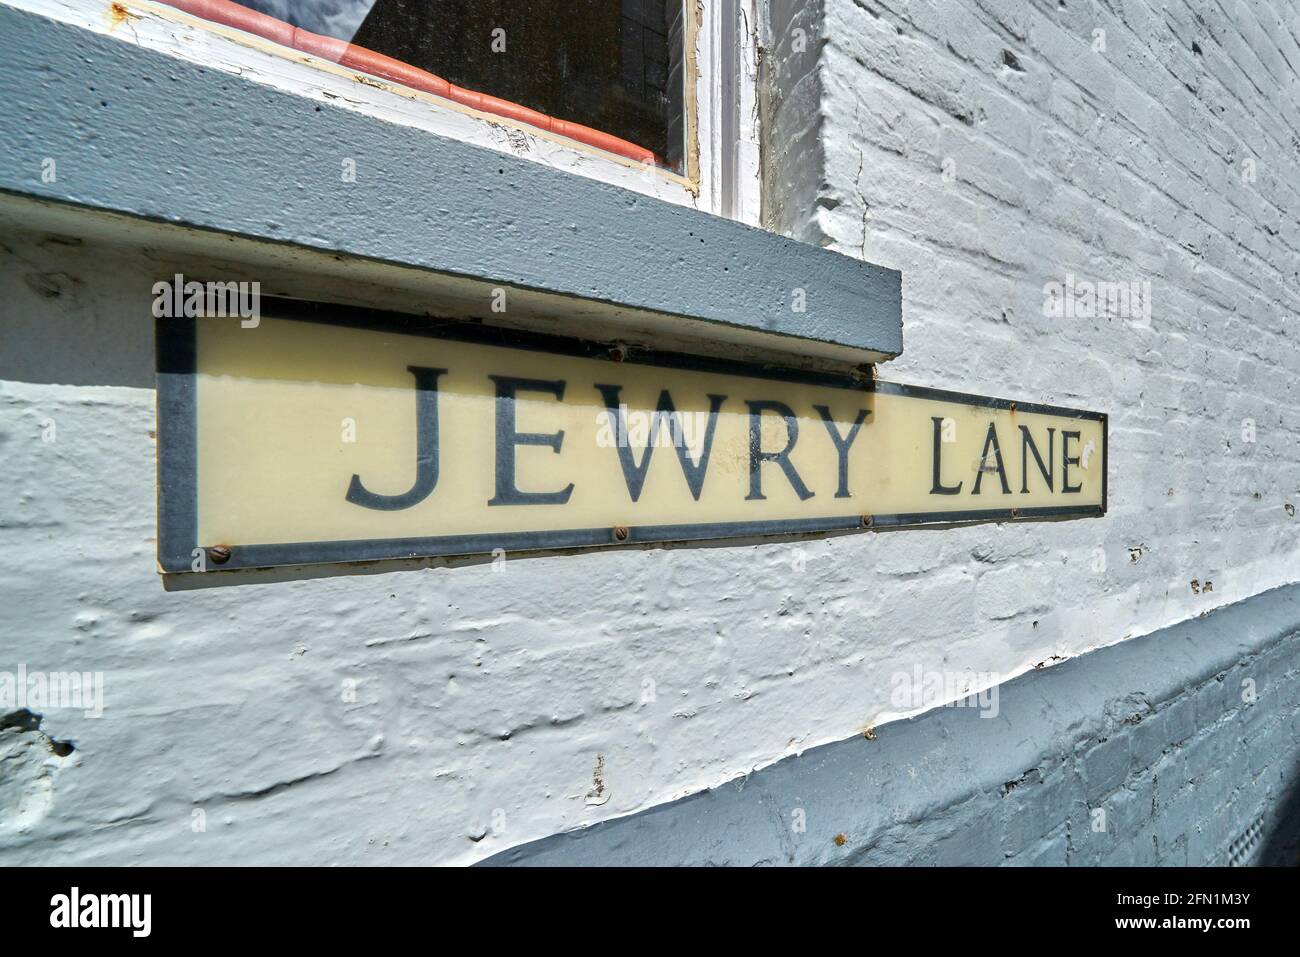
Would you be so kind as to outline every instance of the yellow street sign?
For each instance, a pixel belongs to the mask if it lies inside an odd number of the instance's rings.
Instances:
[[[160,565],[168,572],[820,532],[853,528],[1096,516],[1105,512],[1107,456],[1104,414],[673,354],[628,351],[615,362],[608,347],[527,333],[296,303],[276,303],[253,325],[237,318],[159,319]]]

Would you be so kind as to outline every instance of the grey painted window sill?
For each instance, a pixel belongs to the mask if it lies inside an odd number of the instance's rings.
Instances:
[[[0,94],[7,105],[8,161],[0,170],[0,191],[433,273],[480,285],[525,290],[555,315],[570,305],[676,318],[697,331],[718,326],[794,352],[878,362],[902,352],[900,273],[535,163],[312,100],[14,8],[0,5]],[[349,184],[338,175],[342,156],[355,156],[362,174]],[[58,160],[57,181],[44,182],[41,162],[48,156]]]

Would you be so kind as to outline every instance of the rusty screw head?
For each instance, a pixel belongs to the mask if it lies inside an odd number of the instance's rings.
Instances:
[[[608,355],[610,360],[616,362],[623,362],[626,357],[626,348],[622,345],[615,345],[609,349]]]
[[[623,525],[618,525],[613,528],[613,538],[617,541],[626,541],[629,535],[629,530],[627,526]]]
[[[873,517],[868,514],[867,515],[863,515],[861,520],[863,527],[872,527],[873,523]]]
[[[1020,509],[1017,507],[1013,507],[1010,512],[1012,519],[1020,517]]]
[[[232,553],[230,547],[225,545],[218,545],[207,548],[207,555],[210,561],[216,564],[225,564],[230,558]]]
[[[1011,401],[1008,406],[1008,411],[1013,414],[1017,411],[1017,404],[1015,401]]]

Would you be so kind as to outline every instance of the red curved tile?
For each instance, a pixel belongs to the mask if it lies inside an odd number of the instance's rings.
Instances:
[[[280,20],[227,0],[166,0],[169,4],[193,15],[263,37],[286,46],[293,47],[294,27]]]

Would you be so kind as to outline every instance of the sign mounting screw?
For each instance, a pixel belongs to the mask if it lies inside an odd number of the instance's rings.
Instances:
[[[613,538],[617,541],[626,541],[629,536],[629,528],[624,525],[618,525],[613,528]]]
[[[218,545],[207,548],[207,553],[209,560],[216,564],[225,564],[230,558],[232,553],[230,547],[225,545]]]

